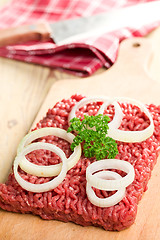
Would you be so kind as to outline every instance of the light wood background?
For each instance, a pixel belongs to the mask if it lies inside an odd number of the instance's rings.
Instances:
[[[75,240],[76,235],[81,240],[95,240],[99,239],[116,240],[130,239],[131,240],[160,240],[160,193],[160,183],[160,174],[159,170],[160,166],[159,158],[153,171],[148,186],[148,190],[144,195],[139,204],[135,223],[129,228],[120,232],[111,232],[95,227],[84,227],[71,223],[65,223],[58,221],[45,221],[36,216],[29,214],[18,214],[0,210],[0,239],[5,240],[25,240],[29,239],[38,240],[67,240]],[[40,109],[39,113],[36,117],[35,123],[43,116],[44,116],[49,107],[52,107],[57,101],[68,97],[78,91],[86,95],[98,95],[121,96],[126,96],[138,99],[146,103],[152,103],[159,104],[159,99],[160,83],[149,77],[147,71],[148,62],[151,64],[152,49],[151,48],[150,41],[144,38],[130,39],[121,43],[118,59],[114,65],[108,70],[89,78],[83,79],[68,79],[55,81],[51,88]],[[140,44],[140,48],[135,48],[134,44],[138,42]]]
[[[0,173],[0,182],[4,182],[9,172],[16,153],[17,146],[21,138],[28,132],[34,121],[34,120],[52,85],[60,80],[75,79],[74,76],[45,67],[37,65],[20,62],[8,59],[0,58],[0,134]],[[160,84],[160,27],[146,37],[149,39],[152,44],[154,54],[152,60],[149,65],[148,72],[152,79]],[[36,227],[40,224],[43,229],[42,238],[46,236],[46,240],[51,240],[49,233],[42,226],[53,226],[51,222],[45,223],[39,219],[32,217]],[[9,224],[13,224],[16,219],[15,215],[10,213],[5,213],[4,220],[0,223],[3,223],[5,227]],[[152,229],[147,229],[151,220],[148,219],[148,223],[143,230],[143,237],[148,240],[154,240],[149,238],[149,233]],[[94,233],[94,228],[80,228],[84,236],[88,230],[88,232]],[[10,232],[6,232],[3,239],[16,239]],[[21,220],[25,222],[30,221],[30,216],[20,216]],[[104,236],[101,230],[97,230],[97,235],[92,234],[94,240],[100,236],[99,233]],[[0,6],[2,6],[11,0],[0,0]],[[137,224],[138,224],[143,226],[141,217],[139,213]],[[97,76],[106,69],[102,68],[93,75]],[[112,234],[112,239],[120,239],[117,234]],[[71,228],[75,232],[76,227],[70,223]],[[59,228],[59,224],[55,222],[55,227]],[[132,237],[129,233],[127,238],[122,239],[128,239]],[[137,236],[134,232],[132,230],[133,236]],[[145,196],[151,197],[146,192]],[[31,226],[32,233],[35,230]],[[142,208],[140,213],[144,214]],[[143,203],[144,205],[146,197],[144,198]],[[148,94],[150,94],[150,89],[148,89]],[[154,234],[158,234],[154,236],[159,236],[158,232]],[[150,205],[147,201],[146,206]],[[13,218],[10,220],[11,214]],[[156,223],[158,227],[160,223]],[[17,229],[20,228],[16,224]],[[12,225],[13,229],[14,231],[14,225]],[[136,225],[134,225],[135,229],[136,231]],[[81,80],[85,82],[85,79]],[[145,216],[148,218],[149,215]],[[155,175],[153,179],[157,176]],[[155,238],[156,240],[160,239]]]

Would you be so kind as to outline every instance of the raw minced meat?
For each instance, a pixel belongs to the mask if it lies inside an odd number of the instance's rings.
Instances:
[[[86,159],[83,154],[77,164],[71,169],[67,173],[66,177],[60,185],[51,191],[43,193],[35,193],[29,192],[21,188],[15,179],[13,172],[11,172],[5,184],[0,184],[0,207],[5,210],[14,212],[38,214],[41,218],[49,220],[54,219],[66,222],[70,221],[85,226],[92,225],[102,227],[106,230],[115,230],[119,231],[128,227],[134,223],[137,210],[137,205],[143,194],[147,189],[147,185],[148,181],[151,176],[151,172],[157,160],[158,156],[160,141],[160,107],[152,104],[146,105],[153,118],[155,127],[154,134],[145,141],[138,143],[129,143],[117,142],[119,154],[115,157],[129,162],[134,166],[135,172],[135,181],[126,188],[126,195],[119,203],[114,206],[106,208],[101,208],[93,205],[88,199],[86,193],[86,167],[96,159]],[[68,116],[73,106],[84,97],[80,95],[74,95],[69,99],[60,101],[51,109],[49,109],[45,117],[36,125],[36,129],[46,127],[58,127],[67,130],[68,126]],[[141,112],[139,108],[130,104],[120,104],[125,115],[122,121],[120,128],[124,130],[140,130],[144,129],[149,125],[149,121],[145,114]],[[50,165],[58,163],[60,161],[59,157],[47,150],[37,150],[27,155],[28,160],[39,165]],[[55,144],[61,148],[65,153],[68,158],[71,155],[70,144],[64,140],[54,136],[48,136],[37,140]],[[76,116],[83,117],[84,113],[91,115],[95,115],[102,103],[93,103],[79,109]],[[19,169],[19,174],[26,180],[33,183],[41,183],[49,181],[51,177],[45,178],[32,176]],[[95,189],[97,196],[102,197],[106,197],[113,193]],[[109,115],[112,120],[114,113],[114,106],[109,106],[104,113]]]

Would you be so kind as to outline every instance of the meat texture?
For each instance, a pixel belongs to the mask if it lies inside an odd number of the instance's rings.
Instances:
[[[160,107],[152,104],[146,106],[152,115],[155,127],[154,134],[145,141],[138,143],[127,143],[117,142],[119,154],[115,157],[129,162],[134,166],[135,172],[135,181],[126,188],[126,195],[119,203],[114,206],[106,208],[101,208],[93,205],[88,199],[86,193],[86,167],[96,159],[86,159],[83,154],[77,164],[71,169],[67,173],[66,177],[60,185],[51,191],[43,193],[33,193],[22,189],[15,179],[13,172],[11,172],[6,183],[0,185],[0,207],[5,210],[14,212],[25,213],[31,213],[39,216],[44,219],[49,220],[54,219],[66,222],[70,221],[83,226],[93,225],[101,227],[107,230],[113,230],[120,231],[130,226],[135,220],[137,209],[137,205],[143,194],[147,189],[147,184],[151,176],[151,172],[157,160],[160,142]],[[60,101],[51,109],[49,109],[45,117],[36,125],[36,129],[47,127],[58,127],[67,130],[68,126],[68,116],[73,106],[84,97],[76,94],[69,99]],[[124,113],[124,117],[120,128],[124,130],[140,130],[144,129],[149,125],[149,121],[145,114],[141,112],[139,108],[130,104],[120,104]],[[45,150],[36,150],[27,155],[28,160],[39,165],[50,165],[58,163],[60,160],[55,154]],[[39,141],[52,143],[60,147],[65,153],[68,158],[71,155],[70,144],[64,140],[54,136],[49,136],[36,140]],[[84,114],[95,115],[102,103],[92,103],[80,109],[77,113],[77,117],[83,117]],[[33,176],[19,169],[19,174],[26,180],[36,184],[46,182],[52,179],[51,177],[45,178]],[[96,195],[102,198],[108,196],[113,193],[96,189]],[[110,105],[104,112],[112,119],[114,112],[114,107]]]

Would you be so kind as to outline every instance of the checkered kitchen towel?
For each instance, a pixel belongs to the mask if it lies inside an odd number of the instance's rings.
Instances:
[[[115,62],[120,41],[126,38],[136,36],[144,36],[160,24],[160,21],[146,26],[139,26],[139,28],[133,29],[127,27],[110,33],[102,34],[101,36],[89,38],[63,46],[56,46],[52,41],[44,42],[31,42],[19,45],[9,46],[0,49],[0,56],[18,60],[28,62],[44,65],[49,67],[58,68],[70,72],[79,76],[87,76],[93,74],[98,69],[104,65],[107,69]],[[13,26],[18,26],[23,24],[34,23],[37,21],[44,20],[50,22],[54,22],[80,16],[90,16],[102,12],[108,12],[112,10],[141,3],[150,2],[146,0],[70,0],[13,0],[4,7],[0,9],[0,27],[1,29]]]

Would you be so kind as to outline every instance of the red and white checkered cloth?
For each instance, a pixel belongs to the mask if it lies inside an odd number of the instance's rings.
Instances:
[[[156,27],[160,25],[160,21],[146,26],[139,26],[139,28],[125,28],[109,33],[103,34],[102,36],[96,37],[96,36],[63,46],[56,46],[52,41],[44,42],[32,42],[24,44],[4,47],[5,48],[0,48],[0,56],[18,60],[28,62],[44,65],[50,67],[62,69],[70,72],[79,76],[87,76],[93,74],[98,69],[103,66],[108,68],[115,62],[120,41],[126,38],[136,36],[140,37],[145,35],[151,31]],[[150,2],[146,0],[70,0],[13,0],[4,7],[0,9],[0,27],[1,29],[13,26],[18,26],[23,24],[34,23],[37,21],[44,20],[50,22],[54,22],[80,16],[90,16],[102,12],[108,12],[115,9],[141,3]]]

